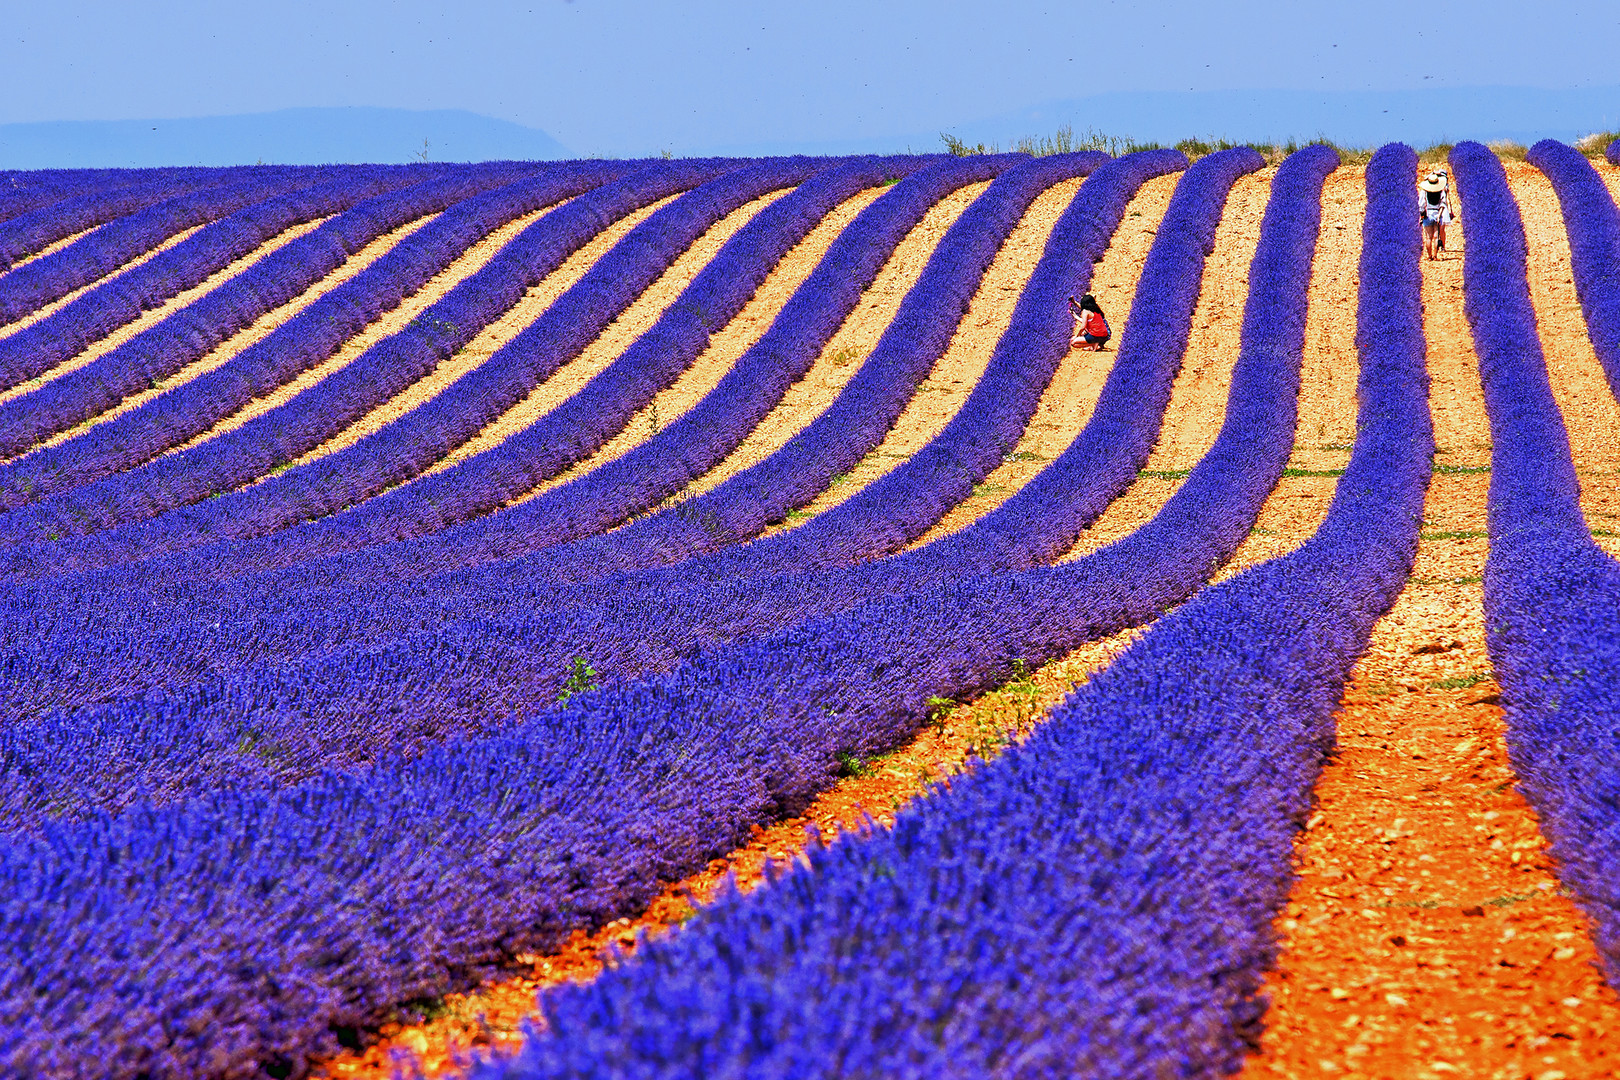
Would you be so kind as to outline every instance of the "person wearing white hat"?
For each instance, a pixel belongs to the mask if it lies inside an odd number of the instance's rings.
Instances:
[[[1452,221],[1452,213],[1449,201],[1449,186],[1446,171],[1441,168],[1431,171],[1418,185],[1419,193],[1418,197],[1426,257],[1432,261],[1439,259],[1438,252],[1445,249],[1445,227]]]

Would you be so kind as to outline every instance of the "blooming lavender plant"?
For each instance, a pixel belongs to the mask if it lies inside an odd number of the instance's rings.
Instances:
[[[1615,268],[1620,266],[1620,213],[1608,188],[1586,157],[1568,145],[1545,139],[1532,147],[1526,158],[1550,178],[1561,203],[1571,252],[1572,274],[1593,347],[1613,393],[1620,397],[1620,279]]]

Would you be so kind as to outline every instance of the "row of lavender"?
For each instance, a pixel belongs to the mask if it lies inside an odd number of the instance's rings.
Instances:
[[[34,768],[71,744],[105,763],[97,789],[79,787],[73,805],[95,807],[112,791],[127,801],[133,781],[172,795],[245,770],[286,780],[322,767],[367,760],[383,745],[414,750],[451,730],[474,731],[556,697],[555,653],[520,633],[501,647],[506,656],[529,657],[526,669],[494,663],[484,648],[482,663],[445,665],[441,657],[470,632],[467,616],[517,611],[499,592],[530,574],[522,565],[485,581],[489,595],[435,594],[437,637],[389,641],[387,615],[350,601],[348,605],[253,579],[220,597],[191,596],[169,614],[176,630],[119,644],[146,648],[117,664],[93,645],[106,629],[42,642],[45,658],[75,655],[109,687],[126,693],[202,653],[220,667],[243,662],[352,642],[342,655],[302,666],[294,677],[317,712],[346,711],[348,737],[331,730],[310,713],[291,726],[276,705],[287,682],[273,671],[253,671],[172,694],[162,703],[132,703],[14,728],[4,757],[39,779],[12,787],[12,806],[51,805],[61,773]],[[868,364],[892,379],[890,414],[895,414],[948,341],[968,296],[1025,206],[1045,187],[1095,163],[1082,157],[1034,162],[1011,171],[980,198],[989,214],[964,214],[942,244]],[[932,203],[955,187],[1006,163],[991,161],[977,167],[945,161],[895,186],[844,233],[765,337],[765,356],[814,355],[889,250]],[[1035,284],[1045,286],[1014,321],[1020,329],[1063,309],[1061,297],[1047,294],[1088,275],[1132,191],[1147,177],[1185,161],[1172,152],[1110,167],[1087,184],[1087,194],[1073,217],[1083,228],[1062,230]],[[997,429],[966,425],[987,443],[1017,437],[1034,399]],[[1016,347],[1000,353],[993,365],[1009,372],[1035,365],[1042,383],[1053,367],[1043,359],[1034,365]],[[380,722],[378,693],[401,694],[411,713]],[[562,623],[576,637],[595,622],[601,647],[612,648],[600,612],[588,623]],[[138,775],[123,754],[133,744],[111,731],[142,732]],[[1204,202],[1201,233],[1212,235],[1219,197]],[[909,332],[923,318],[939,325],[924,343]],[[733,281],[724,251],[717,261],[721,281]],[[426,670],[439,675],[430,693],[419,682]],[[859,402],[872,398],[859,384],[848,393]],[[252,611],[254,619],[229,622],[232,611]],[[684,611],[714,614],[713,600]],[[476,687],[458,679],[463,668],[476,677]],[[1051,336],[1062,354],[1062,326]],[[970,243],[980,245],[976,258],[965,258]],[[1188,311],[1193,288],[1182,283]]]
[[[45,972],[43,984],[59,987],[43,1026],[57,1031],[49,1048],[13,1043],[6,1060],[30,1059],[65,1073],[91,1055],[106,1072],[186,1072],[211,1059],[216,1072],[321,1043],[331,1025],[361,1022],[389,1001],[444,988],[477,966],[599,916],[591,907],[622,907],[621,883],[646,892],[645,868],[634,867],[635,882],[570,869],[546,834],[580,817],[548,813],[548,808],[584,797],[585,785],[552,775],[559,763],[603,791],[591,763],[611,761],[615,747],[598,741],[567,754],[536,729],[525,739],[469,744],[439,752],[467,759],[465,768],[425,762],[393,764],[352,778],[330,776],[280,795],[222,791],[172,811],[137,810],[118,818],[47,828],[36,838],[16,838],[6,847],[7,877],[24,885],[7,904],[7,942],[30,937],[37,954],[113,972],[134,956],[150,956],[142,989],[121,978],[98,979],[92,1002]],[[82,906],[91,894],[63,877],[119,883],[109,894],[152,915],[132,923],[105,908],[96,916]],[[136,1023],[121,990],[179,1009],[165,1029]],[[153,954],[141,939],[158,924],[191,927],[180,950]],[[200,872],[229,874],[206,900],[198,890],[169,887]],[[131,842],[168,851],[163,860],[111,863]],[[243,955],[282,959],[268,967],[243,968]],[[37,1040],[42,1027],[14,1024],[19,1039]],[[691,765],[722,763],[712,743]],[[71,1018],[93,1016],[117,1027],[78,1026]],[[370,912],[396,912],[410,924],[380,922]],[[611,845],[629,838],[609,830],[595,834]],[[198,992],[172,993],[168,980],[180,980]],[[223,860],[217,845],[248,845]],[[558,885],[565,902],[544,915]],[[601,845],[576,836],[582,855]],[[303,855],[284,866],[274,850]],[[122,1056],[107,1056],[109,1042],[122,1045]],[[683,796],[678,801],[691,813],[699,804]],[[583,887],[588,904],[568,902]]]
[[[1620,984],[1620,779],[1615,767],[1616,722],[1620,717],[1620,566],[1594,543],[1579,502],[1580,486],[1537,336],[1527,281],[1525,234],[1501,165],[1486,147],[1466,143],[1454,148],[1451,161],[1474,223],[1465,260],[1465,303],[1478,351],[1494,450],[1489,501],[1490,554],[1485,575],[1487,641],[1506,705],[1509,749],[1522,788],[1536,810],[1566,883],[1591,921],[1595,940],[1611,983]],[[1572,250],[1573,271],[1594,346],[1612,387],[1620,388],[1620,297],[1613,275],[1620,262],[1620,218],[1611,195],[1583,156],[1554,142],[1534,146],[1530,160],[1550,176],[1562,202]]]
[[[1298,552],[1262,565],[1196,597],[1065,702],[1027,743],[903,813],[892,830],[840,842],[750,898],[730,898],[589,986],[555,991],[543,1001],[545,1018],[516,1059],[474,1068],[475,1078],[740,1075],[763,1077],[1056,1075],[1217,1077],[1239,1069],[1264,1007],[1255,995],[1274,954],[1273,923],[1291,882],[1292,837],[1308,813],[1311,785],[1333,741],[1331,721],[1344,682],[1376,619],[1395,598],[1413,563],[1433,444],[1427,409],[1415,227],[1408,212],[1414,152],[1387,146],[1370,162],[1361,280],[1361,413],[1355,450],[1322,529]],[[1256,288],[1280,288],[1257,274]]]

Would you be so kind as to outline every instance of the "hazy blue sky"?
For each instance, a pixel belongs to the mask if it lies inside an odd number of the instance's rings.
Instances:
[[[1094,0],[1088,3],[813,0],[790,4],[700,0],[471,0],[463,6],[417,0],[278,0],[250,5],[199,0],[5,1],[0,122],[220,115],[302,106],[351,105],[463,109],[543,129],[577,153],[635,154],[727,144],[817,142],[935,132],[1052,101],[1111,91],[1275,88],[1318,91],[1502,85],[1559,88],[1620,84],[1620,4],[1612,0],[1286,2],[1282,0]]]

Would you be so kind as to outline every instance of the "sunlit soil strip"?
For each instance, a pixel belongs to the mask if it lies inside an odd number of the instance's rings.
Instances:
[[[322,218],[290,228],[219,270],[193,288],[180,292],[157,307],[145,310],[134,320],[93,343],[75,356],[33,379],[0,393],[0,404],[29,392],[54,379],[82,368],[247,270],[257,262],[289,243],[319,227],[326,219]]]
[[[1033,273],[1050,234],[1078,191],[1081,181],[1076,179],[1050,189],[1035,200],[994,258],[947,347],[880,444],[806,506],[790,514],[784,522],[765,531],[766,536],[789,529],[849,499],[909,458],[943,430],[968,398],[989,363],[997,343],[1010,324],[1017,302]],[[1150,179],[1127,206],[1124,222],[1136,222],[1131,213],[1151,214],[1167,181],[1172,190],[1176,176]]]
[[[1314,1076],[1562,1078],[1613,1075],[1620,1064],[1613,1032],[1620,1027],[1620,1008],[1593,966],[1596,956],[1577,911],[1561,894],[1546,860],[1534,815],[1514,789],[1484,636],[1482,588],[1489,438],[1473,348],[1462,305],[1462,229],[1453,226],[1444,262],[1424,264],[1425,327],[1439,465],[1429,490],[1414,577],[1379,624],[1347,690],[1338,723],[1339,753],[1317,783],[1318,806],[1296,844],[1301,874],[1278,927],[1284,951],[1264,990],[1272,999],[1260,1052],[1248,1065],[1248,1076]]]
[[[1112,321],[1115,338],[1103,353],[1071,349],[1061,361],[1014,449],[1006,455],[1004,462],[975,487],[973,495],[950,511],[910,547],[917,547],[960,530],[996,508],[1068,447],[1091,417],[1113,363],[1125,317],[1130,308],[1147,254],[1164,216],[1180,173],[1149,179],[1131,201],[1101,261],[1094,266],[1090,289]]]
[[[492,259],[505,244],[529,225],[552,210],[555,205],[523,215],[488,234],[396,307],[386,312],[345,343],[327,359],[303,372],[273,392],[254,400],[191,441],[168,452],[178,452],[235,429],[281,405],[333,373],[345,367],[378,342],[402,329],[413,319]]]
[[[1608,187],[1611,195],[1620,203],[1620,166],[1609,164],[1606,159],[1601,157],[1592,160],[1595,169]]]
[[[941,709],[911,743],[887,756],[850,763],[848,777],[816,799],[803,815],[757,831],[749,844],[711,862],[704,871],[667,887],[640,918],[616,920],[592,935],[580,930],[555,954],[520,957],[519,973],[471,994],[450,994],[424,1011],[427,1017],[404,1015],[380,1027],[381,1040],[366,1049],[316,1067],[315,1077],[386,1080],[395,1061],[414,1057],[429,1078],[454,1073],[456,1056],[469,1050],[509,1049],[521,1043],[521,1022],[535,1018],[535,993],[550,985],[593,980],[616,953],[633,953],[640,936],[658,937],[693,917],[731,882],[746,893],[767,881],[767,863],[783,865],[799,860],[811,842],[806,830],[813,826],[825,843],[842,833],[891,826],[898,809],[966,769],[971,758],[990,758],[1024,737],[1071,691],[1109,663],[1146,628],[1137,628],[1094,642],[970,702]]]
[[[940,238],[988,182],[980,182],[959,189],[932,206],[895,249],[841,327],[831,337],[807,373],[787,391],[782,401],[760,423],[751,439],[762,430],[781,429],[784,416],[800,426],[810,421],[856,368],[848,361],[871,348],[893,317],[905,292],[915,281]],[[691,409],[719,383],[737,357],[763,335],[771,324],[767,318],[756,321],[754,334],[736,352],[717,353],[713,345],[674,383],[631,419],[622,431],[585,462],[536,491],[534,495],[619,457],[651,437],[663,426]],[[688,496],[707,479],[722,473],[750,446],[746,438],[741,448],[676,498]],[[804,268],[806,278],[826,248],[820,249]]]
[[[1241,177],[1233,185],[1215,236],[1214,247],[1206,261],[1198,300],[1194,309],[1187,351],[1173,385],[1159,441],[1142,475],[1104,511],[1061,561],[1083,556],[1129,535],[1157,514],[1179,486],[1188,469],[1206,453],[1215,440],[1224,418],[1226,396],[1239,349],[1243,308],[1247,298],[1249,269],[1256,250],[1274,167]]]
[[[440,393],[482,363],[541,315],[562,292],[549,278],[529,291],[524,298],[434,371],[317,448],[304,455],[296,464],[345,449]],[[723,245],[755,215],[791,189],[785,188],[747,203],[715,223],[601,334],[595,343],[616,342],[620,351],[653,325],[667,307],[714,256]],[[464,456],[464,452],[446,457],[438,467],[445,467]]]
[[[72,302],[88,291],[113,279],[139,266],[167,250],[183,242],[205,226],[197,225],[171,237],[159,245],[104,275],[33,311],[19,319],[0,328],[0,339],[4,339],[51,315]],[[91,230],[87,230],[14,265],[15,269],[55,251],[84,236]]]
[[[1328,177],[1323,192],[1322,217],[1309,290],[1299,404],[1294,449],[1283,476],[1261,510],[1251,534],[1211,581],[1220,582],[1251,566],[1291,552],[1313,535],[1325,518],[1337,486],[1337,478],[1348,463],[1357,427],[1357,384],[1360,366],[1355,344],[1362,226],[1366,211],[1365,169],[1340,168]]]
[[[1596,542],[1612,556],[1620,557],[1620,459],[1615,434],[1620,431],[1620,408],[1594,352],[1573,283],[1568,236],[1556,194],[1546,176],[1528,163],[1504,161],[1511,191],[1519,205],[1528,243],[1528,278],[1552,388],[1570,438],[1572,457],[1581,488],[1581,506]]]
[[[835,240],[863,210],[888,189],[879,187],[865,190],[839,204],[778,262],[739,313],[723,328],[711,335],[708,345],[679,377],[627,422],[624,428],[592,455],[512,501],[524,502],[617,458],[653,436],[666,424],[689,410],[724,377],[738,359],[763,336],[797,289],[807,280]],[[572,370],[573,365],[558,372],[566,381],[554,377],[490,429],[512,424],[513,432],[537,420],[581,388],[596,370]]]
[[[95,425],[115,418],[142,405],[163,393],[222,366],[241,352],[260,341],[321,297],[358,274],[408,236],[434,219],[438,215],[428,215],[381,236],[351,256],[339,267],[298,296],[267,313],[217,346],[211,352],[144,392],[125,398],[119,405],[77,428],[61,433],[41,443],[42,448],[52,446],[77,436]]]
[[[828,341],[807,374],[789,389],[780,402],[727,458],[672,499],[676,501],[705,493],[774,453],[830,407],[898,313],[906,294],[916,284],[935,248],[969,205],[991,185],[988,181],[963,187],[940,201],[898,247],[861,301]],[[1078,182],[1060,184],[1072,193]]]
[[[879,187],[861,192],[837,206],[771,270],[755,294],[727,326],[713,333],[706,350],[664,393],[680,395],[676,400],[696,399],[691,386],[712,385],[765,330],[794,290],[803,282],[832,241],[855,216],[886,189]],[[428,475],[494,447],[535,422],[574,395],[630,346],[636,338],[617,323],[609,326],[578,358],[562,366],[522,401],[486,427],[456,453],[423,474]],[[653,423],[644,418],[629,424],[619,438],[634,438],[636,443],[652,435]],[[539,492],[578,474],[578,467],[542,486]],[[677,295],[691,279],[672,283]]]
[[[95,225],[61,239],[34,253],[14,261],[9,269],[0,273],[0,280],[3,280],[5,274],[25,266],[37,260],[53,254],[69,246],[103,226]]]

